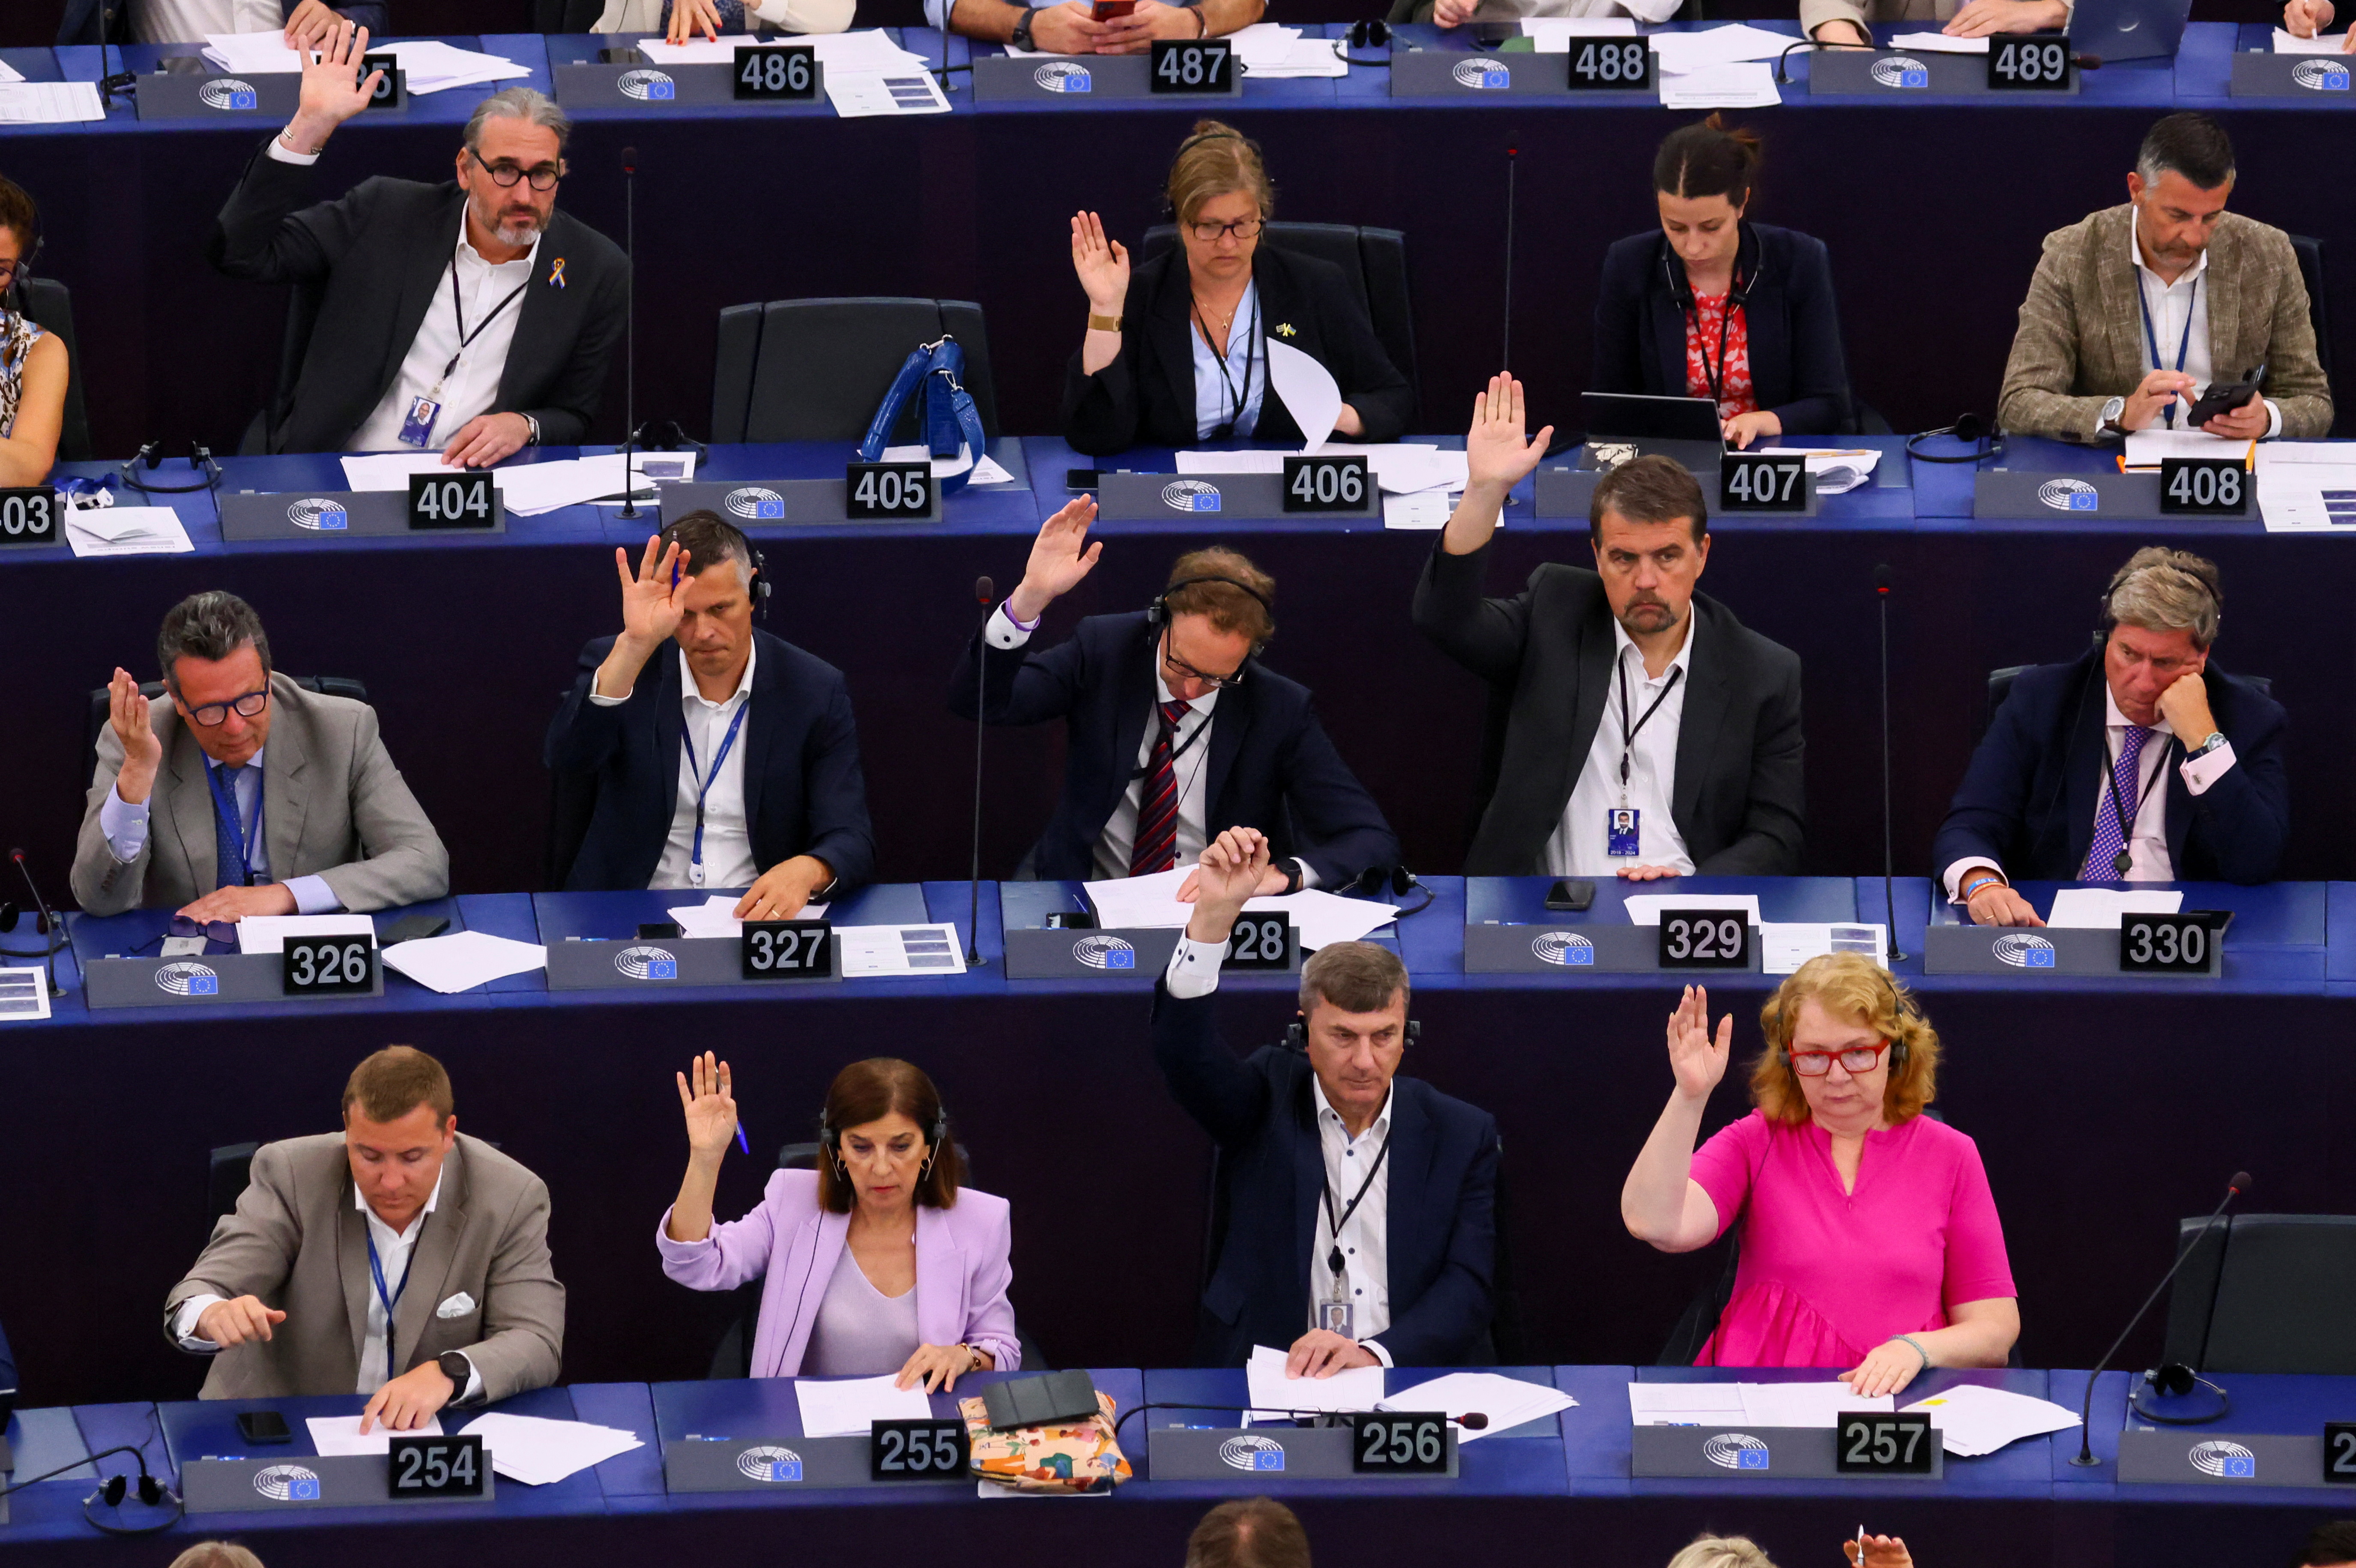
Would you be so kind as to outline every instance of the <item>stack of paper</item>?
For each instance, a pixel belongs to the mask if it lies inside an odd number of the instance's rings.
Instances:
[[[927,1420],[932,1413],[929,1401],[921,1385],[903,1390],[896,1387],[894,1374],[838,1380],[798,1379],[795,1384],[804,1435],[810,1437],[867,1436],[874,1421]]]
[[[1861,485],[1876,470],[1880,453],[1878,449],[1822,448],[1781,445],[1758,448],[1762,453],[1804,453],[1806,470],[1815,479],[1815,493],[1821,496],[1841,494]]]
[[[1592,16],[1587,17],[1526,16],[1522,19],[1522,33],[1534,40],[1535,53],[1568,53],[1573,38],[1634,37],[1637,27],[1634,16]]]
[[[1380,489],[1387,495],[1406,495],[1430,491],[1462,491],[1468,480],[1468,460],[1462,451],[1445,451],[1432,443],[1355,443],[1326,442],[1317,449],[1321,455],[1365,455]],[[1186,450],[1175,453],[1175,470],[1181,474],[1281,474],[1286,453],[1268,450],[1205,451]]]
[[[1282,912],[1290,916],[1305,952],[1337,942],[1359,940],[1397,917],[1397,906],[1368,900],[1346,898],[1316,889],[1305,889],[1299,893],[1257,897],[1246,901],[1246,912]],[[1083,889],[1103,929],[1162,929],[1182,927],[1192,918],[1195,905],[1177,901],[1176,892],[1191,871],[1182,868],[1146,876],[1087,882]]]
[[[635,1432],[588,1423],[492,1413],[478,1416],[461,1431],[481,1436],[498,1476],[529,1485],[554,1484],[579,1471],[644,1445]]]
[[[836,974],[844,978],[859,977],[959,975],[966,969],[955,925],[944,923],[909,925],[835,926]]]
[[[307,1417],[306,1423],[316,1451],[321,1456],[387,1455],[392,1435],[419,1436],[441,1435],[443,1431],[437,1417],[430,1417],[423,1425],[397,1434],[380,1423],[364,1435],[359,1429],[361,1417],[357,1414]]]
[[[1693,31],[1659,33],[1650,37],[1659,67],[1658,96],[1663,106],[1674,109],[1774,106],[1782,101],[1771,63],[1800,39],[1793,37],[1739,23]]]
[[[1760,907],[1756,894],[1636,894],[1626,897],[1623,903],[1633,926],[1657,926],[1664,908],[1743,911],[1751,925],[1761,924]]]
[[[517,516],[535,516],[563,507],[611,498],[619,503],[626,483],[642,501],[655,496],[648,468],[640,453],[614,453],[530,464],[497,470],[495,481],[507,513]],[[656,453],[662,471],[656,477],[692,479],[694,453]],[[629,478],[624,477],[626,460]]]
[[[2277,26],[2272,32],[2272,52],[2278,54],[2314,55],[2346,53],[2349,46],[2349,34],[2323,35],[2309,38],[2298,38]]]
[[[1762,923],[1761,926],[1762,972],[1768,975],[1794,974],[1808,959],[1834,952],[1854,952],[1869,958],[1879,966],[1888,968],[1888,928],[1882,924],[1798,923]]]
[[[1458,1429],[1460,1445],[1577,1405],[1576,1399],[1549,1387],[1489,1372],[1450,1373],[1378,1401],[1376,1410],[1448,1413]],[[1464,1428],[1451,1418],[1478,1412],[1489,1417],[1485,1428]]]
[[[1990,39],[1987,37],[1965,37],[1931,31],[1897,34],[1891,38],[1890,47],[1896,50],[1967,54],[1985,54],[1988,53]]]
[[[506,58],[461,48],[433,38],[379,42],[371,39],[367,52],[393,54],[398,58],[411,93],[424,94],[457,87],[530,77],[530,69]],[[256,32],[207,35],[203,59],[221,70],[238,75],[298,72],[303,68],[303,54],[286,46],[282,30],[272,29]]]
[[[1290,1420],[1293,1412],[1362,1412],[1374,1410],[1384,1397],[1385,1368],[1376,1366],[1345,1369],[1327,1378],[1292,1378],[1286,1376],[1287,1350],[1255,1345],[1247,1368],[1248,1396],[1254,1407],[1246,1416],[1247,1425],[1255,1420],[1282,1422]]]
[[[335,913],[282,916],[247,916],[236,925],[241,954],[277,954],[283,951],[283,942],[289,937],[373,934],[375,925],[367,914]]]
[[[298,72],[303,63],[300,54],[286,45],[282,30],[270,29],[248,33],[207,34],[202,56],[206,62],[223,71],[241,75]]]
[[[1271,78],[1346,77],[1349,67],[1332,39],[1302,37],[1302,29],[1262,22],[1241,28],[1228,36],[1247,76]]]
[[[2014,1441],[2080,1425],[2078,1414],[2057,1403],[2031,1396],[1976,1384],[1962,1384],[1901,1408],[1907,1411],[1929,1413],[1942,1435],[1944,1451],[1961,1457],[1988,1455]]]
[[[0,967],[0,1022],[31,1021],[51,1017],[45,969],[41,967]]]
[[[743,896],[734,892],[712,895],[701,905],[672,906],[666,911],[669,918],[680,926],[682,935],[691,938],[732,938],[741,936],[743,923],[733,912]],[[825,901],[807,904],[795,919],[816,921],[824,919],[830,907]]]
[[[345,456],[340,460],[348,486],[354,491],[406,491],[411,475],[419,473],[457,475],[466,471],[443,463],[439,451],[430,452],[377,453]]]
[[[782,41],[782,45],[809,47],[823,68],[824,89],[839,118],[949,112],[949,106],[924,57],[903,48],[879,28],[851,32],[797,37]],[[637,48],[657,64],[733,63],[735,49],[751,42],[745,38],[701,39],[673,45],[657,37],[637,40]]]
[[[1731,1425],[1744,1420],[1744,1407],[1739,1385],[1726,1382],[1653,1383],[1632,1381],[1628,1386],[1633,1424],[1640,1426],[1657,1425]]]
[[[2267,531],[2356,531],[2356,443],[2277,442],[2260,444],[2257,456],[2256,496]]]
[[[1385,528],[1390,529],[1437,530],[1444,528],[1452,514],[1453,504],[1445,491],[1425,491],[1408,495],[1386,495],[1383,514]]]
[[[1719,1425],[1738,1423],[1764,1427],[1832,1427],[1842,1412],[1892,1410],[1892,1397],[1860,1398],[1845,1383],[1837,1381],[1795,1383],[1710,1382],[1701,1383],[1630,1383],[1632,1419],[1635,1425]]]
[[[969,484],[976,486],[1012,483],[1012,475],[985,453],[977,463],[969,447],[961,443],[957,455],[950,457],[929,456],[927,446],[920,443],[884,448],[880,461],[890,462],[929,461],[932,476],[936,478],[947,478],[972,470]]]
[[[824,84],[830,105],[840,118],[898,116],[950,112],[950,107],[938,81],[920,60],[914,66],[887,71],[839,69],[830,64],[824,71]]]
[[[0,84],[21,82],[25,80],[21,72],[3,59],[0,59]]]
[[[87,81],[56,82],[25,82],[18,80],[0,85],[0,123],[53,123],[102,121],[107,115],[97,84]]]
[[[2157,470],[2165,458],[2250,458],[2258,443],[2245,440],[2227,440],[2200,430],[2153,429],[2130,432],[2125,442],[2125,462],[2127,469]],[[2356,449],[2351,449],[2349,455],[2356,455]]]
[[[167,507],[117,507],[69,510],[65,519],[68,542],[77,557],[188,552],[195,549],[176,511]]]
[[[2129,891],[2094,888],[2062,889],[2055,893],[2047,924],[2059,928],[2117,930],[2127,913],[2175,913],[2180,912],[2183,896],[2181,891],[2147,890]]]
[[[527,973],[546,967],[546,948],[541,945],[471,931],[402,942],[381,951],[384,965],[440,994],[455,994],[510,975]]]

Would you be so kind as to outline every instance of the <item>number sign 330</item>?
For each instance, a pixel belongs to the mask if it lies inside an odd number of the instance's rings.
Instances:
[[[2221,949],[2224,915],[2214,912],[2184,912],[2177,914],[2131,913],[2123,918],[2120,928],[2120,970],[2128,973],[2210,974]]]
[[[1665,969],[1678,968],[1748,969],[1751,965],[1747,914],[1741,910],[1689,910],[1664,909],[1660,912],[1658,967]]]
[[[492,475],[488,471],[470,471],[455,475],[424,472],[410,475],[407,525],[412,529],[491,528],[499,525],[500,512]]]
[[[282,947],[284,995],[292,996],[347,995],[367,994],[374,987],[374,936],[341,935],[286,938]]]

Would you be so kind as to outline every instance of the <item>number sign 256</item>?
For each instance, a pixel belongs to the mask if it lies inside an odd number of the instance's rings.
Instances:
[[[876,1482],[958,1479],[966,1474],[969,1465],[968,1434],[962,1421],[936,1417],[932,1419],[879,1420],[872,1423],[871,1451],[871,1479]]]
[[[388,1491],[393,1499],[479,1497],[483,1494],[486,1460],[480,1435],[465,1434],[425,1436],[393,1435],[388,1440]]]
[[[1151,46],[1150,91],[1153,93],[1209,94],[1233,95],[1237,88],[1231,44],[1226,39],[1152,39]]]
[[[1836,1432],[1836,1471],[1840,1474],[1926,1475],[1932,1472],[1936,1437],[1932,1434],[1929,1415],[1924,1413],[1850,1413],[1838,1415]]]
[[[746,921],[742,927],[742,977],[748,980],[827,978],[832,976],[831,926],[830,921]]]
[[[374,936],[340,935],[286,938],[282,947],[284,994],[290,996],[355,995],[370,993],[374,986]]]
[[[1666,907],[1660,912],[1658,967],[1665,969],[1676,968],[1748,969],[1751,965],[1747,915],[1742,910],[1679,910]]]
[[[409,483],[408,526],[415,529],[445,529],[492,528],[500,526],[502,515],[492,475],[487,471],[470,471],[455,475],[428,472],[411,475]]]
[[[734,98],[742,101],[811,101],[818,95],[819,82],[814,48],[808,47],[739,46],[734,49]]]
[[[1359,1473],[1445,1475],[1448,1470],[1448,1435],[1446,1415],[1437,1413],[1387,1413],[1354,1415],[1353,1469]]]
[[[1222,966],[1229,969],[1285,971],[1292,967],[1298,937],[1289,919],[1281,913],[1247,913],[1238,918],[1232,929],[1228,949]]]

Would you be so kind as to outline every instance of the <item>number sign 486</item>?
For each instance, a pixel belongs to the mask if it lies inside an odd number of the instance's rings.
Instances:
[[[734,95],[736,100],[774,101],[809,101],[816,97],[819,83],[812,47],[739,46],[734,50]]]
[[[1282,971],[1291,969],[1297,944],[1297,933],[1287,917],[1280,913],[1246,913],[1235,923],[1223,966],[1229,969]]]
[[[1727,453],[1721,459],[1721,492],[1719,503],[1721,511],[1799,511],[1806,508],[1808,495],[1804,457],[1799,454]]]
[[[412,529],[491,528],[499,525],[500,511],[492,475],[487,471],[470,471],[455,475],[428,472],[411,475],[409,484],[408,526]]]
[[[1359,1473],[1444,1475],[1448,1472],[1449,1439],[1446,1415],[1437,1413],[1383,1413],[1354,1416],[1353,1469]]]
[[[2161,463],[2159,511],[2163,516],[2182,514],[2245,516],[2247,512],[2251,489],[2250,477],[2241,458],[2165,458]]]
[[[389,1439],[388,1490],[392,1499],[482,1496],[487,1461],[480,1435],[463,1434],[425,1436],[393,1435]]]
[[[1666,907],[1660,912],[1658,967],[1665,969],[1676,968],[1747,969],[1751,965],[1747,915],[1742,910],[1679,910]]]
[[[821,921],[744,922],[742,928],[742,976],[748,980],[830,977],[832,971],[831,923]]]
[[[1151,93],[1232,94],[1237,87],[1231,42],[1222,39],[1153,39],[1151,46],[1150,90]]]
[[[1645,40],[1580,39],[1569,60],[1568,85],[1571,90],[1650,90],[1652,54]]]
[[[1372,488],[1365,458],[1359,456],[1339,457],[1288,455],[1283,459],[1283,488],[1282,507],[1285,512],[1361,511],[1366,508]]]
[[[934,488],[928,462],[851,463],[846,468],[846,517],[855,520],[929,518],[933,514]]]
[[[342,995],[367,994],[373,989],[375,944],[373,936],[340,935],[286,938],[283,945],[284,994],[290,996]]]
[[[957,1479],[964,1476],[969,1467],[968,1434],[962,1422],[955,1419],[935,1418],[873,1422],[871,1443],[871,1479],[878,1482],[890,1481]]]
[[[0,544],[55,544],[61,541],[59,520],[62,509],[55,490],[46,486],[0,488]]]
[[[1926,1475],[1932,1472],[1937,1438],[1932,1434],[1929,1414],[1921,1412],[1860,1413],[1844,1413],[1837,1418],[1836,1436],[1836,1471],[1840,1474],[1870,1474]]]
[[[2066,35],[2051,34],[1994,39],[1988,56],[1988,91],[2067,91],[2071,84],[2072,57]]]

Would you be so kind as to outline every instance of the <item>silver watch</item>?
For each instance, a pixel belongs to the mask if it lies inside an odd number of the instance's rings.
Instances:
[[[2123,414],[2126,400],[2124,397],[2115,396],[2105,401],[2102,408],[2097,426],[2098,433],[2126,433],[2117,421]]]

